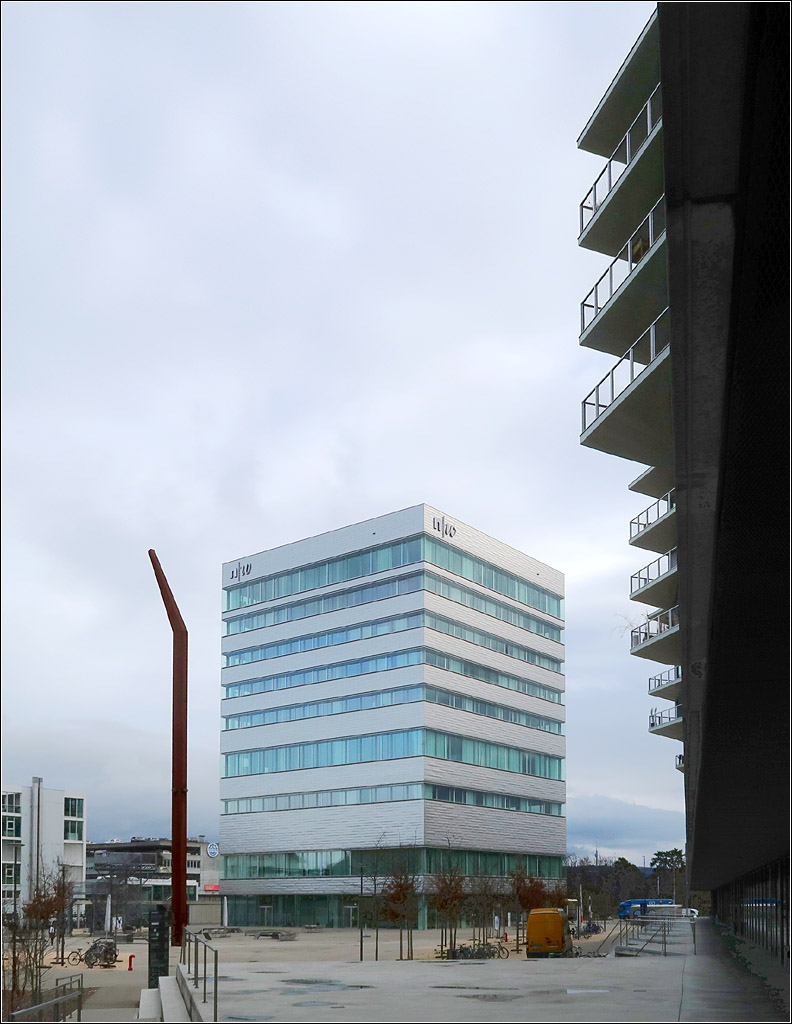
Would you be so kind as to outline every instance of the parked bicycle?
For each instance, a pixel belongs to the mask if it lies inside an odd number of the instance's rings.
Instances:
[[[98,939],[83,953],[82,947],[70,952],[67,958],[67,963],[72,966],[76,966],[84,962],[89,969],[97,965],[106,966],[114,964],[117,959],[117,948],[114,940],[104,939]]]

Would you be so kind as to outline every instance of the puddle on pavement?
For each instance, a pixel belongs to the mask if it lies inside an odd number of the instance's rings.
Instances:
[[[289,978],[283,980],[283,983],[301,986],[311,986],[307,991],[322,992],[359,990],[372,988],[374,986],[362,984],[348,984],[336,981],[324,979],[297,979]]]
[[[473,999],[488,1002],[508,1002],[518,999],[519,995],[509,995],[492,992],[494,993],[479,993],[467,995],[458,995],[459,998]]]

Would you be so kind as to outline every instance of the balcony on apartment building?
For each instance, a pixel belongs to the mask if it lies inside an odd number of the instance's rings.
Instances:
[[[638,222],[643,214],[663,192],[662,105],[660,86],[656,85],[650,97],[613,152],[602,171],[580,205],[580,231],[578,245],[614,257],[624,243],[624,227]]]
[[[632,546],[661,553],[676,545],[677,537],[675,493],[672,489],[630,521],[630,537],[629,542]]]
[[[650,465],[670,466],[673,461],[673,446],[671,408],[671,379],[669,337],[669,315],[667,307],[598,383],[581,403],[581,444],[615,456]]]
[[[580,312],[580,345],[619,356],[634,339],[636,325],[656,322],[668,304],[665,240],[665,196],[657,201],[613,259],[607,269],[581,303]]]
[[[671,606],[676,603],[678,582],[677,549],[673,548],[665,553],[631,576],[630,587],[630,599],[663,609]]]
[[[685,757],[684,753],[676,755],[676,760],[675,765],[676,769],[682,772],[686,771],[685,770]]]
[[[665,464],[658,466],[651,466],[639,474],[627,487],[630,491],[659,499],[665,494],[674,488],[675,482],[675,473],[672,465]]]
[[[631,631],[631,641],[630,654],[668,665],[678,665],[681,661],[680,622],[678,606],[648,614],[646,621]]]
[[[620,139],[639,113],[641,107],[660,79],[658,14],[655,9],[648,21],[598,105],[576,143],[580,149],[607,159],[616,149]]]
[[[677,665],[648,679],[648,691],[650,695],[660,697],[677,702],[681,694],[682,684],[682,668]]]
[[[684,734],[683,707],[677,704],[674,708],[662,711],[653,710],[649,716],[649,731],[654,734],[664,736],[678,740],[683,740]]]

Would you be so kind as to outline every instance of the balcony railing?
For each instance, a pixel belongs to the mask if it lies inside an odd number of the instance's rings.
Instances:
[[[658,201],[625,245],[613,260],[608,268],[581,304],[581,333],[585,331],[618,289],[643,259],[654,243],[664,233],[666,222],[664,200],[664,195]]]
[[[681,770],[684,770],[685,762],[685,757],[684,753],[676,755],[676,767]]]
[[[673,608],[655,613],[648,617],[646,622],[631,630],[631,647],[633,648],[679,625],[679,606],[674,606]]]
[[[631,576],[631,594],[655,581],[677,567],[677,549],[673,548]]]
[[[632,540],[644,530],[656,522],[675,508],[675,492],[672,490],[660,498],[636,517],[630,521],[630,539]]]
[[[682,670],[681,666],[675,666],[659,674],[649,678],[648,683],[648,692],[651,693],[656,690],[669,684],[682,681]]]
[[[673,723],[683,718],[683,709],[682,705],[676,705],[674,708],[661,711],[651,711],[649,717],[649,728],[653,728]]]
[[[659,84],[643,108],[634,121],[608,161],[604,169],[580,205],[580,234],[583,231],[634,158],[641,146],[662,117],[662,98]]]
[[[654,360],[669,344],[669,316],[667,307],[586,397],[582,402],[581,411],[582,433],[594,422]]]

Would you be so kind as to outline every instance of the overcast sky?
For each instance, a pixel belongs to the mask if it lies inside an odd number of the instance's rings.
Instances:
[[[86,791],[91,840],[170,833],[170,632],[146,553],[155,547],[190,628],[190,832],[216,837],[218,831],[220,562],[424,501],[564,571],[567,578],[569,848],[640,859],[683,842],[682,777],[673,767],[679,744],[647,734],[647,677],[656,667],[628,656],[628,631],[642,609],[628,600],[629,576],[652,557],[627,545],[629,519],[651,503],[625,487],[643,468],[579,447],[580,402],[614,360],[578,347],[579,303],[608,263],[604,257],[577,249],[578,205],[605,162],[576,150],[575,140],[653,9],[651,3],[4,3],[5,361],[4,365],[5,782],[24,784],[40,774],[47,786]]]

